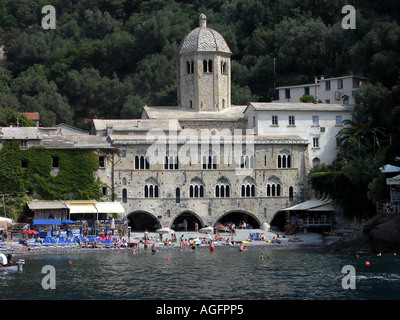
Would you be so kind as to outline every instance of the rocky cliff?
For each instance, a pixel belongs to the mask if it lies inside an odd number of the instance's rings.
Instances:
[[[374,252],[400,252],[400,214],[378,214],[364,223],[359,233],[339,240],[330,246],[330,250],[344,252],[355,252],[359,251]]]

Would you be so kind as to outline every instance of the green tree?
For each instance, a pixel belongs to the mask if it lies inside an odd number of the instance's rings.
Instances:
[[[390,127],[390,122],[391,120],[389,116],[391,114],[392,106],[391,95],[389,90],[379,83],[377,84],[369,83],[358,88],[354,95],[356,107],[363,111],[367,117],[370,117],[371,126],[376,127],[382,127],[386,128]]]
[[[34,67],[29,67],[26,71],[21,73],[12,83],[12,90],[14,91],[20,102],[19,111],[30,112],[39,112],[41,124],[44,126],[53,126],[59,123],[64,123],[73,124],[73,112],[65,97],[58,90],[57,86],[54,81],[48,81],[46,75],[46,71],[44,67],[39,65],[32,66]]]
[[[30,127],[34,126],[34,124],[32,120],[28,120],[24,114],[16,111],[16,110],[9,108],[4,108],[0,109],[0,126],[5,127],[12,125],[13,126],[17,126]]]
[[[144,102],[140,97],[136,96],[128,95],[125,100],[125,102],[123,105],[120,116],[121,119],[131,119],[140,118],[145,103]]]

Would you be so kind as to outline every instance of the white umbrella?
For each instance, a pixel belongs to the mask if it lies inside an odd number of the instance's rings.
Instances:
[[[207,233],[212,233],[214,232],[214,228],[212,226],[208,226],[208,227],[201,228],[199,231],[200,233],[204,233],[209,234]]]
[[[163,228],[161,228],[156,230],[156,232],[160,234],[164,233],[167,234],[172,234],[176,232],[172,229],[167,227]]]
[[[0,217],[0,225],[1,227],[5,227],[7,228],[12,227],[12,219],[3,217]]]

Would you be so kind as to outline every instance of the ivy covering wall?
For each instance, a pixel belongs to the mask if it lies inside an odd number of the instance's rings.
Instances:
[[[94,171],[98,169],[99,163],[97,151],[78,149],[46,149],[42,147],[32,147],[25,150],[21,149],[19,140],[10,142],[5,142],[0,152],[0,193],[11,194],[15,195],[19,194],[22,196],[28,194],[32,195],[36,198],[47,200],[88,199],[100,199],[102,182],[95,178]]]

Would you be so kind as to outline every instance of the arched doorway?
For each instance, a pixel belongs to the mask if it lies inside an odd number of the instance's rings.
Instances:
[[[279,231],[283,231],[285,227],[286,221],[288,218],[288,212],[286,211],[278,211],[274,216],[271,221],[270,226],[273,227],[277,228]]]
[[[246,222],[251,228],[255,229],[259,229],[261,226],[260,221],[255,217],[253,215],[243,211],[234,211],[225,214],[219,218],[216,222],[216,223],[220,223],[224,225],[227,225],[233,223],[235,224],[236,228],[239,228],[239,226],[242,221]]]
[[[203,227],[204,225],[200,218],[195,214],[191,212],[187,211],[185,211],[178,215],[173,221],[171,225],[171,228],[176,231],[185,231],[185,219],[186,221],[187,227],[187,231],[194,231],[195,229],[195,224],[197,223],[199,229]]]
[[[137,211],[139,212],[135,212],[131,213],[127,216],[128,224],[132,231],[145,231],[146,229],[150,232],[154,232],[156,229],[160,228],[161,225],[157,218],[156,218],[151,214],[147,212],[143,211]]]

